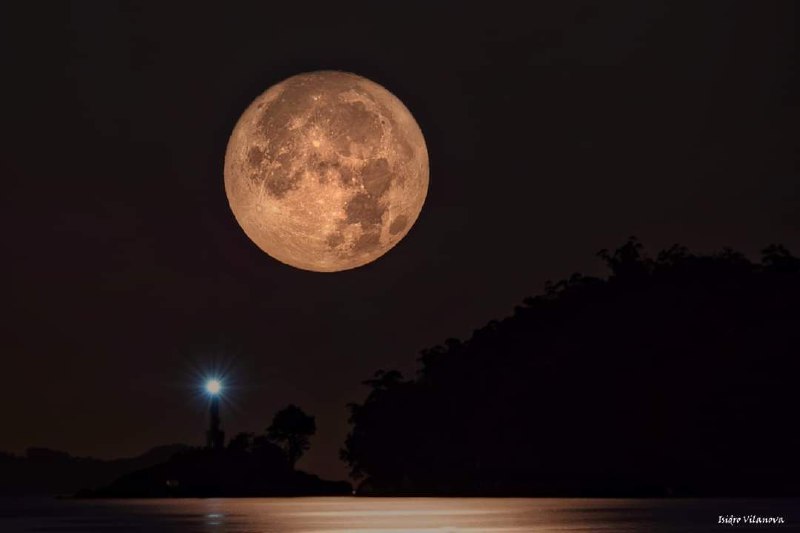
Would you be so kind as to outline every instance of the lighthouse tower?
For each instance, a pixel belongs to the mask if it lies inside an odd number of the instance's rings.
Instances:
[[[206,389],[210,396],[209,419],[209,428],[206,433],[207,449],[222,449],[224,446],[224,431],[221,430],[221,423],[219,411],[220,403],[221,384],[219,380],[214,379],[207,381]]]

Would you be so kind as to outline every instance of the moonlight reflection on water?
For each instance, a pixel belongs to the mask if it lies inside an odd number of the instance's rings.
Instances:
[[[0,502],[0,531],[7,533],[44,530],[56,532],[115,531],[252,533],[345,533],[502,532],[506,533],[555,531],[564,532],[634,532],[639,533],[721,531],[718,516],[727,514],[773,516],[782,516],[786,522],[779,529],[798,531],[796,518],[800,500],[780,500],[666,499],[662,500],[588,499],[423,498],[276,498],[72,501],[24,501]],[[742,524],[736,530],[745,531],[752,529]]]

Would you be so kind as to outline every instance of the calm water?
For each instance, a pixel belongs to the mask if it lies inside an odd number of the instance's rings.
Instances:
[[[631,532],[786,531],[800,531],[800,500],[703,500],[545,499],[339,498],[296,498],[292,499],[202,499],[93,501],[0,500],[0,533],[11,533],[27,531],[52,532],[115,532],[119,531],[239,533],[348,532],[394,533],[407,532]],[[786,523],[779,526],[719,525],[719,515],[751,516],[781,516]]]

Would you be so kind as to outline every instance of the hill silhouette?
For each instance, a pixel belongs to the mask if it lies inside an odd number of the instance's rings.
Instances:
[[[165,462],[176,453],[187,448],[186,444],[173,444],[156,447],[136,457],[107,460],[103,460],[87,457],[75,457],[65,452],[46,448],[28,448],[24,457],[0,452],[0,495],[6,496],[35,495],[59,495],[72,494],[82,488],[102,486],[127,473]]]
[[[677,495],[800,495],[800,441],[796,418],[800,390],[796,385],[800,362],[800,260],[780,245],[766,247],[758,264],[729,249],[701,256],[676,245],[649,259],[634,237],[619,248],[598,253],[611,272],[606,279],[576,275],[546,287],[544,294],[526,299],[510,316],[477,329],[468,340],[448,339],[443,345],[422,351],[417,377],[405,380],[397,371],[380,371],[367,383],[372,389],[363,403],[350,405],[351,430],[341,454],[360,483],[359,494],[595,495],[612,496]]]

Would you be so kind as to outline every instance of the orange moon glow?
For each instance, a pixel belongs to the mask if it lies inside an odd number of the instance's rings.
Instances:
[[[226,193],[234,216],[249,238],[262,250],[279,261],[304,270],[332,272],[355,268],[376,260],[399,242],[407,233],[419,215],[427,193],[429,177],[428,155],[423,135],[414,118],[401,101],[381,86],[356,74],[334,71],[320,71],[293,76],[269,88],[246,109],[234,128],[227,147],[224,171]]]

